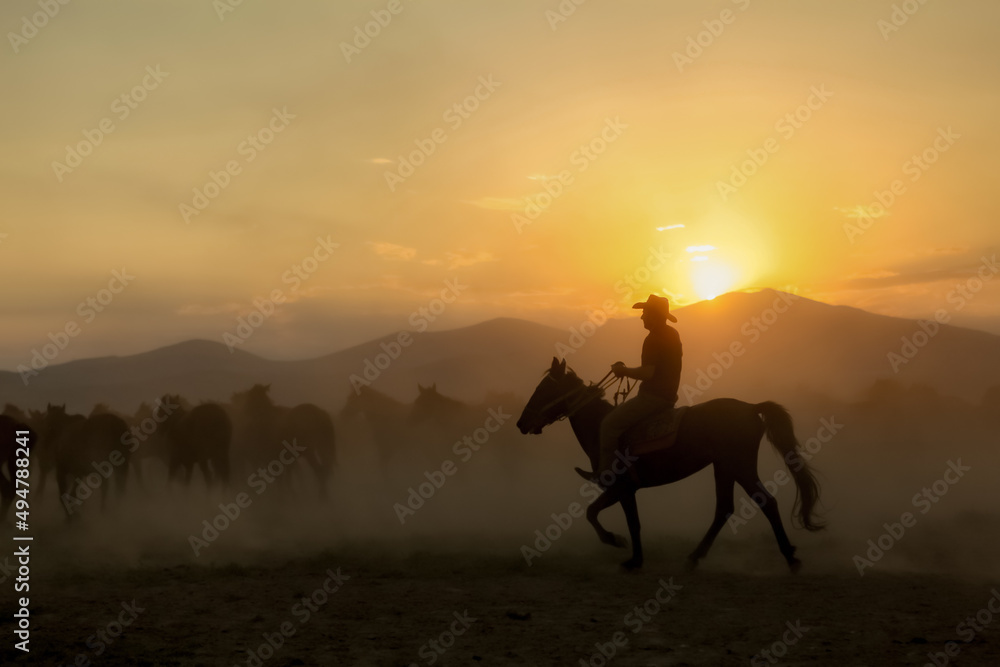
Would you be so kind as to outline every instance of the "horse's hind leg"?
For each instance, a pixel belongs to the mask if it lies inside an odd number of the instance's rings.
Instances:
[[[785,558],[792,572],[797,572],[801,566],[801,561],[795,557],[795,547],[791,544],[783,525],[781,519],[777,501],[766,489],[756,474],[753,479],[741,480],[740,484],[761,509],[771,525],[779,546],[780,551]]]
[[[628,570],[636,569],[642,566],[643,562],[643,553],[640,534],[641,529],[637,506],[636,496],[634,492],[622,495],[620,502],[625,514],[629,530],[633,548],[633,554],[631,558],[621,564]]]
[[[618,495],[609,489],[604,492],[588,506],[586,513],[587,519],[594,527],[601,542],[621,548],[627,547],[627,542],[624,537],[610,532],[603,527],[598,520],[598,514],[603,510],[617,503],[620,499]]]
[[[716,496],[716,507],[713,521],[705,535],[694,551],[688,557],[688,568],[694,568],[700,560],[705,557],[722,528],[734,511],[734,496],[733,498],[735,480],[730,474],[720,471],[716,465],[715,474]]]

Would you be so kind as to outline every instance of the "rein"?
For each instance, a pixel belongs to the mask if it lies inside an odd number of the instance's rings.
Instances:
[[[554,399],[539,409],[539,413],[543,414],[549,409],[562,402],[583,394],[583,399],[575,404],[570,403],[565,413],[558,417],[553,421],[561,421],[572,416],[580,410],[593,399],[584,395],[590,392],[603,396],[606,390],[618,383],[614,396],[614,404],[618,406],[619,396],[623,402],[636,384],[624,377],[620,378],[614,377],[613,371],[609,371],[601,380],[593,384],[581,385]],[[551,376],[547,375],[546,377],[555,381]],[[625,388],[621,389],[624,382]]]

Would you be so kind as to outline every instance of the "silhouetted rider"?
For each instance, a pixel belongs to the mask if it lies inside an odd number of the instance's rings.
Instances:
[[[588,477],[594,481],[601,481],[602,485],[609,486],[613,483],[615,473],[611,471],[620,437],[631,427],[646,417],[655,414],[669,415],[677,400],[681,368],[682,348],[678,332],[666,322],[677,322],[676,318],[669,313],[669,303],[666,298],[651,294],[647,301],[634,304],[633,308],[642,309],[642,320],[649,333],[643,342],[640,366],[631,368],[618,361],[611,367],[616,377],[627,377],[640,381],[636,396],[615,407],[602,421],[600,429],[600,461],[598,467]]]

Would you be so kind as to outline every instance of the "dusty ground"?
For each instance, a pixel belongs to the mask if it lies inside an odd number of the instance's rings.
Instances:
[[[258,556],[227,564],[149,562],[125,566],[72,565],[63,555],[57,572],[36,564],[33,583],[31,656],[17,656],[9,650],[11,634],[6,629],[3,663],[53,665],[339,665],[602,665],[598,643],[610,652],[617,632],[620,644],[609,665],[745,665],[778,641],[776,664],[761,656],[752,664],[923,665],[949,641],[959,640],[955,626],[987,606],[994,582],[954,576],[869,572],[862,578],[849,566],[810,571],[807,552],[805,570],[795,577],[784,572],[771,544],[764,541],[723,543],[696,574],[682,568],[687,541],[662,538],[648,545],[648,566],[639,574],[623,574],[615,568],[624,553],[598,545],[549,552],[529,567],[518,554],[478,541],[437,545],[428,540],[394,551],[390,542],[361,541],[308,555]],[[1000,665],[1000,642],[996,626],[989,625],[961,648],[954,665]],[[98,657],[86,639],[122,616],[122,603],[133,602],[143,611]],[[341,587],[306,617],[300,599],[335,585],[327,571],[341,574]],[[260,662],[247,654],[282,629],[289,635],[273,656],[266,649]],[[650,601],[670,597],[663,584],[674,584],[673,598],[663,604]],[[434,640],[451,647],[438,654],[428,643]],[[634,611],[647,603],[645,620]]]

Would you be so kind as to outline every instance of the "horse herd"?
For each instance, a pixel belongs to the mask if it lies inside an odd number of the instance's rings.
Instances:
[[[130,478],[148,488],[150,469],[164,469],[168,486],[178,483],[188,487],[197,469],[208,487],[228,486],[235,476],[245,476],[277,460],[286,442],[297,444],[305,461],[293,477],[301,487],[309,476],[319,496],[326,497],[335,462],[335,427],[330,412],[308,402],[291,407],[277,405],[269,395],[270,385],[257,384],[245,391],[234,393],[229,403],[206,402],[193,406],[177,394],[166,394],[153,404],[143,403],[133,415],[122,414],[98,403],[88,415],[68,413],[64,405],[49,404],[44,410],[22,410],[9,402],[0,416],[0,463],[1,521],[15,498],[15,431],[28,430],[33,434],[31,479],[31,497],[42,500],[53,476],[66,517],[74,519],[83,500],[96,495],[104,509],[112,486],[116,497],[124,495]],[[435,386],[419,387],[418,398],[409,405],[366,386],[350,394],[338,417],[348,422],[362,421],[373,445],[378,468],[384,476],[390,466],[423,457],[421,464],[443,455],[457,433],[471,430],[483,419],[486,404],[473,406],[440,394]],[[488,405],[514,405],[513,396],[501,395],[489,397]]]
[[[22,410],[8,402],[0,419],[1,456],[0,463],[1,519],[5,518],[14,498],[15,430],[29,430],[33,436],[31,459],[32,498],[43,499],[50,477],[54,476],[62,505],[69,519],[84,499],[98,493],[104,508],[111,485],[119,498],[124,494],[130,474],[142,485],[146,461],[159,460],[167,471],[168,484],[178,481],[187,486],[196,467],[201,473],[207,486],[229,486],[233,473],[265,467],[279,456],[285,442],[295,442],[316,479],[320,495],[325,493],[335,460],[335,437],[332,417],[316,405],[305,403],[290,408],[276,405],[269,395],[269,385],[257,384],[246,391],[234,393],[230,404],[208,402],[193,406],[178,395],[164,395],[152,405],[144,402],[132,416],[118,413],[99,403],[88,415],[68,413],[64,405],[49,404],[44,410]]]
[[[37,498],[43,495],[48,477],[54,473],[67,518],[72,518],[76,490],[96,477],[103,509],[112,480],[119,496],[124,493],[130,470],[142,481],[143,459],[156,457],[166,464],[168,484],[180,477],[189,485],[194,469],[199,468],[207,485],[228,485],[234,472],[258,471],[275,463],[291,443],[312,472],[321,496],[325,496],[334,463],[334,423],[329,413],[309,402],[289,408],[276,405],[268,394],[270,386],[259,384],[233,395],[231,404],[205,403],[192,407],[177,395],[164,395],[153,407],[143,403],[135,415],[124,416],[98,404],[88,416],[67,413],[65,406],[49,404],[45,410],[24,412],[9,403],[0,418],[0,488],[3,498],[1,520],[15,499],[17,431],[33,430],[33,480],[38,479]],[[816,531],[824,526],[816,517],[820,487],[801,453],[789,413],[774,401],[752,404],[732,399],[716,399],[691,407],[679,427],[675,444],[653,453],[626,459],[633,470],[602,483],[603,491],[585,512],[601,541],[618,547],[628,542],[604,528],[597,517],[602,510],[621,502],[627,521],[634,554],[623,565],[630,570],[644,563],[636,496],[637,489],[672,483],[712,466],[716,485],[716,513],[705,536],[688,559],[692,566],[704,557],[734,510],[734,485],[739,484],[755,500],[772,526],[780,551],[794,573],[801,565],[781,520],[775,497],[763,489],[757,469],[758,450],[764,434],[783,457],[797,489],[794,513],[805,530]],[[450,453],[469,457],[479,449],[479,433],[505,440],[503,407],[520,403],[513,395],[493,395],[483,404],[469,405],[418,385],[419,395],[410,406],[365,386],[349,396],[340,415],[344,419],[365,417],[383,474],[395,458],[419,452],[441,463]],[[566,417],[593,468],[597,471],[599,426],[612,407],[600,386],[587,384],[555,357],[515,424],[521,435],[538,434],[549,425]],[[524,451],[509,440],[490,447],[501,463],[518,465]],[[621,442],[627,455],[630,440]],[[436,449],[418,452],[429,443]],[[469,434],[477,438],[473,449]]]

